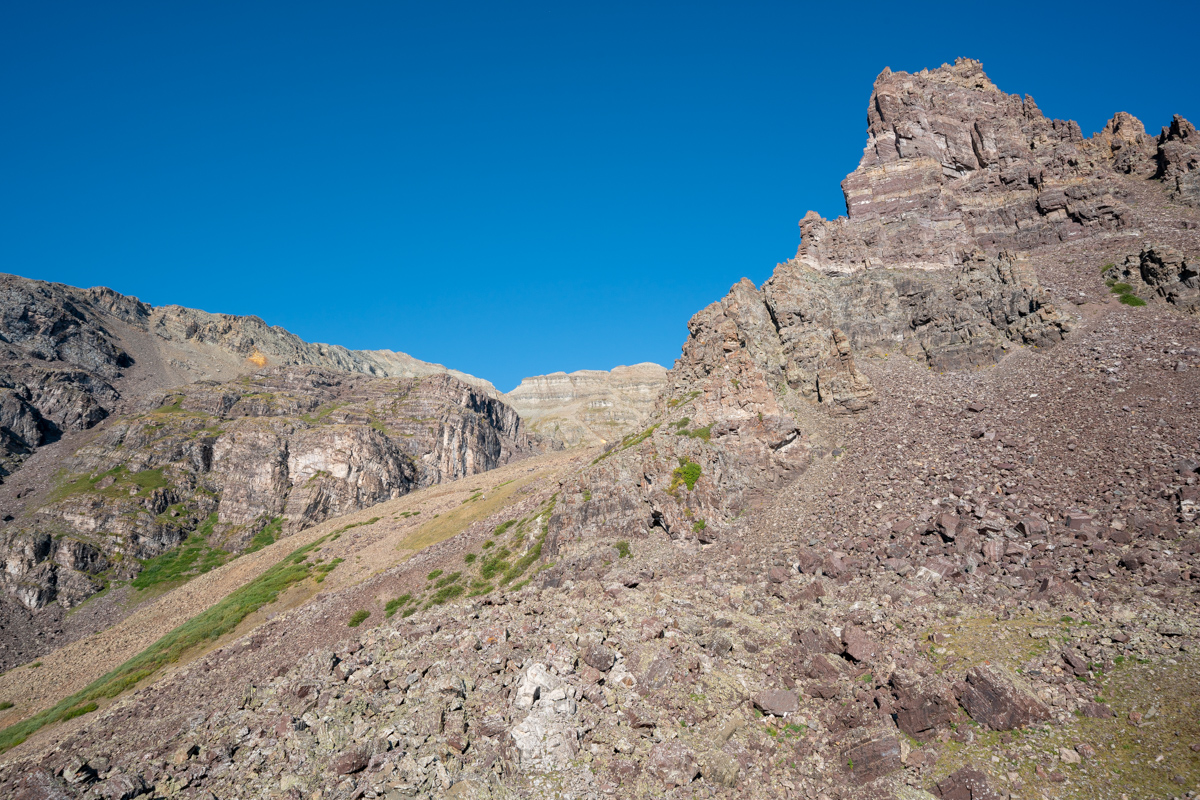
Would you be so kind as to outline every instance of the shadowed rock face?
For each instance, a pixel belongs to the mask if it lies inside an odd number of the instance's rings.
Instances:
[[[160,555],[199,529],[213,545],[238,551],[273,520],[282,535],[405,494],[413,489],[486,471],[532,452],[519,417],[512,408],[447,374],[415,379],[382,379],[309,367],[278,367],[229,383],[199,383],[148,398],[142,412],[119,416],[62,464],[66,474],[38,509],[6,527],[0,556],[7,564],[0,585],[32,609],[55,601],[72,606],[99,589],[96,577],[106,573],[127,577],[137,574],[137,560]]]

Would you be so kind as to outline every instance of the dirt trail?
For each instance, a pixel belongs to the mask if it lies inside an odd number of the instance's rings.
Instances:
[[[359,583],[403,561],[421,549],[455,535],[473,521],[494,512],[525,485],[552,472],[566,469],[582,456],[578,452],[553,454],[527,459],[490,472],[423,489],[403,497],[323,523],[279,541],[252,554],[244,555],[167,593],[145,605],[113,627],[67,645],[44,656],[37,667],[25,664],[0,676],[0,699],[14,703],[14,708],[0,716],[0,727],[8,726],[49,707],[76,692],[145,649],[173,629],[221,601],[233,591],[256,578],[293,551],[341,528],[379,518],[376,523],[354,528],[321,549],[325,559],[345,559],[320,586],[308,580],[305,600]],[[260,623],[274,616],[277,609],[267,606],[238,628],[234,636],[241,636]]]

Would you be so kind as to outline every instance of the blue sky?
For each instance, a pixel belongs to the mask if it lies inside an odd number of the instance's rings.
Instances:
[[[1151,17],[1131,17],[1128,3],[1089,3],[1085,13],[1043,6],[966,4],[626,3],[294,2],[8,3],[0,14],[0,271],[78,285],[106,285],[149,302],[260,316],[314,341],[399,350],[488,378],[507,391],[526,375],[648,361],[673,364],[693,312],[718,299],[743,275],[760,284],[798,246],[797,222],[809,208],[829,217],[845,212],[839,184],[861,155],[870,85],[883,66],[912,71],[969,56],[979,58],[1002,90],[1032,94],[1046,115],[1077,120],[1089,135],[1117,110],[1131,111],[1154,132],[1178,112],[1200,124],[1200,90],[1173,56],[1184,40],[1161,35],[1159,19],[1178,31],[1197,29],[1196,4],[1156,4]]]

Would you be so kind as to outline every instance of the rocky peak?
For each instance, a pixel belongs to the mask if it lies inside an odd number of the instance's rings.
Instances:
[[[1084,139],[1077,123],[1046,118],[1030,97],[1004,93],[989,80],[976,60],[960,59],[954,64],[913,74],[885,70],[876,81],[868,107],[868,139],[859,167],[842,182],[848,216],[829,221],[810,211],[800,223],[802,239],[796,258],[809,266],[835,275],[875,267],[949,269],[974,250],[1022,249],[1131,226],[1134,220],[1120,185],[1113,181],[1114,150],[1122,150],[1139,165],[1149,164],[1143,125],[1129,114],[1118,114],[1096,138]],[[1132,163],[1123,163],[1120,171],[1134,171]]]
[[[1170,125],[1163,128],[1157,140],[1157,151],[1156,155],[1157,169],[1156,176],[1164,181],[1170,188],[1172,197],[1189,205],[1200,207],[1200,138],[1195,127],[1180,115],[1175,115]]]

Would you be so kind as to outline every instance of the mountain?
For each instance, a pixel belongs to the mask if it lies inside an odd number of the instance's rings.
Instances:
[[[175,306],[154,307],[106,288],[83,289],[0,274],[0,431],[0,468],[10,471],[28,453],[66,433],[88,429],[120,408],[123,395],[136,401],[147,392],[201,380],[227,380],[267,366],[314,366],[380,377],[417,377],[447,373],[493,397],[499,394],[489,382],[393,351],[352,351],[339,346],[308,343],[278,326],[269,326],[258,317],[217,314]]]
[[[1177,116],[1155,137],[1124,113],[1091,137],[993,85],[974,60],[914,73],[883,71],[870,94],[864,158],[844,182],[846,217],[804,216],[799,250],[760,287],[745,279],[689,321],[687,338],[642,427],[600,445],[547,452],[319,521],[205,570],[146,566],[169,589],[106,628],[92,600],[76,608],[98,631],[1,675],[0,791],[12,797],[789,797],[858,799],[1176,797],[1200,790],[1197,723],[1200,463],[1194,405],[1200,394],[1200,216],[1195,128]],[[268,409],[307,436],[324,435],[302,382],[323,382],[318,399],[394,431],[410,416],[403,401],[384,418],[374,385],[311,367],[283,366],[249,378],[256,390],[237,394],[227,382],[160,392],[128,430],[202,431],[220,408]],[[558,375],[528,382],[529,415],[609,396],[614,378]],[[311,509],[314,496],[294,486],[278,508]],[[222,488],[241,509],[250,481]],[[329,495],[329,515],[348,509],[343,489]],[[77,457],[103,459],[115,438]],[[75,480],[104,480],[90,461]],[[99,504],[140,496],[108,490]]]
[[[559,372],[523,379],[519,386],[504,396],[505,401],[517,411],[532,431],[548,436],[569,446],[604,444],[643,427],[665,383],[667,370],[659,365],[647,362],[630,366],[618,366],[610,371],[581,370],[570,373]]]

